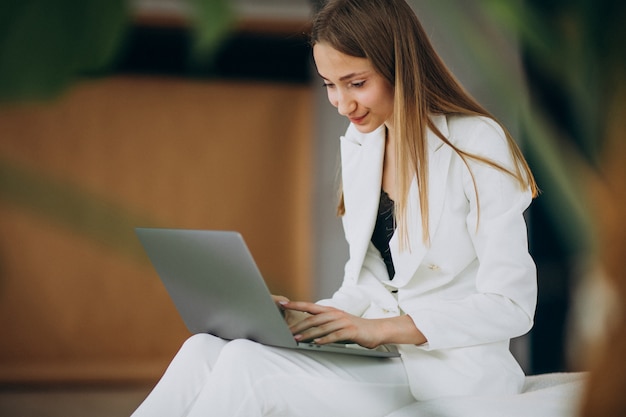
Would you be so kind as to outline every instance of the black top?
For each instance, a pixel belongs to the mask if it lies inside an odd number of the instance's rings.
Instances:
[[[381,192],[377,218],[371,241],[381,254],[388,271],[389,277],[391,280],[395,275],[395,270],[389,246],[390,241],[395,229],[394,204],[385,191],[381,189]]]

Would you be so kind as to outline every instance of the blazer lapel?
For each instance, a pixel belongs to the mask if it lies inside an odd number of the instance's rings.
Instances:
[[[342,175],[346,213],[344,217],[344,226],[347,239],[349,243],[350,261],[346,268],[346,274],[357,280],[375,225],[377,210],[379,202],[385,144],[385,129],[384,125],[370,134],[361,134],[352,127],[341,140],[342,170]]]
[[[399,233],[394,234],[390,243],[390,248],[396,273],[394,279],[388,284],[398,288],[406,285],[415,273],[428,249],[428,242],[424,242],[422,238],[423,229],[419,204],[419,191],[415,179],[410,189],[407,224],[408,228],[409,247],[400,252]],[[428,145],[428,165],[429,169],[428,176],[429,231],[429,237],[434,236],[441,217],[445,197],[446,185],[450,160],[453,151],[449,146],[445,146],[439,137],[429,129],[427,133]],[[444,136],[448,137],[447,119],[442,115],[430,116],[434,124]]]

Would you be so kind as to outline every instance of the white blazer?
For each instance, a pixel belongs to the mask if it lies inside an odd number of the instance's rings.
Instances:
[[[385,139],[384,126],[369,134],[361,134],[352,124],[341,139],[342,178],[346,212],[343,218],[345,236],[349,245],[349,254],[342,285],[332,298],[318,302],[367,318],[380,318],[408,314],[429,341],[424,345],[399,345],[412,390],[417,401],[445,396],[519,393],[525,375],[509,351],[509,339],[527,333],[532,326],[536,302],[536,267],[528,252],[526,223],[522,214],[531,202],[531,190],[521,188],[512,177],[485,164],[470,160],[469,164],[477,186],[477,194],[468,168],[459,156],[432,132],[428,131],[429,224],[430,246],[422,241],[422,229],[416,181],[411,185],[408,221],[410,250],[400,251],[397,233],[391,238],[390,247],[396,274],[390,281],[382,257],[370,242],[376,219],[381,187]],[[432,115],[433,124],[457,147],[473,154],[484,156],[507,167],[514,164],[503,130],[493,120],[481,117]]]

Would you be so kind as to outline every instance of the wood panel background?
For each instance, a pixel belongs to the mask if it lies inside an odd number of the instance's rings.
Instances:
[[[296,298],[310,298],[312,157],[311,92],[307,86],[273,84],[196,81],[151,77],[117,77],[85,82],[54,103],[0,108],[0,383],[153,381],[159,376],[188,333],[134,236],[134,226],[150,226],[236,230],[243,233],[272,291]]]

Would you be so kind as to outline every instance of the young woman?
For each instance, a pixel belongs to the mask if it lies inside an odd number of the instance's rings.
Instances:
[[[312,30],[313,57],[332,105],[352,122],[341,140],[342,190],[339,207],[350,252],[341,286],[332,298],[314,303],[290,301],[283,297],[275,297],[297,340],[312,340],[321,344],[348,340],[369,348],[391,343],[398,346],[402,359],[377,360],[332,354],[309,354],[265,346],[246,340],[227,342],[206,334],[192,336],[183,346],[156,387],[133,416],[383,416],[412,402],[448,396],[513,394],[520,391],[525,376],[509,350],[509,339],[526,333],[532,326],[536,299],[536,270],[528,251],[524,212],[538,189],[517,145],[503,127],[464,91],[434,51],[411,8],[402,0],[330,0],[315,18]]]

